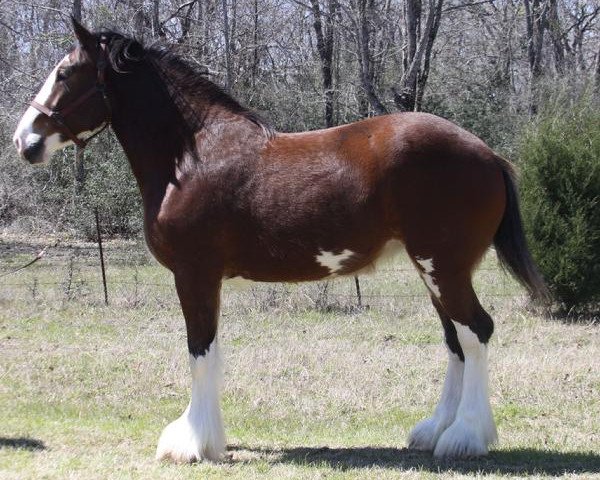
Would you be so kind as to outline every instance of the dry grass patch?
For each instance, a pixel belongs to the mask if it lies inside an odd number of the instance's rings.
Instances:
[[[76,276],[91,293],[65,300],[64,281],[69,272],[69,255],[61,255],[19,277],[26,287],[4,284],[0,290],[0,479],[46,479],[329,478],[441,478],[526,476],[534,478],[562,475],[578,478],[600,477],[600,330],[594,322],[567,324],[528,312],[519,290],[487,261],[478,280],[484,304],[490,309],[497,326],[490,350],[492,404],[500,433],[500,445],[488,458],[457,462],[438,462],[429,455],[406,450],[405,441],[410,428],[433,409],[441,389],[446,362],[440,325],[416,276],[403,271],[407,266],[402,259],[382,273],[362,280],[363,293],[370,308],[356,309],[352,281],[345,278],[329,285],[258,286],[244,290],[225,288],[221,336],[225,364],[224,411],[229,444],[228,457],[221,463],[177,466],[154,463],[153,454],[161,429],[183,411],[189,395],[184,326],[166,273],[151,263],[115,261],[110,266],[112,305],[104,308],[95,295],[93,262],[85,255]],[[30,287],[36,277],[39,290],[33,299]],[[41,283],[59,283],[42,290]]]

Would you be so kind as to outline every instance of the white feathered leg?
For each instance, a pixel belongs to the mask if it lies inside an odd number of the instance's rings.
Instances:
[[[218,461],[225,452],[225,438],[220,407],[220,390],[222,375],[221,361],[216,340],[214,340],[205,354],[195,357],[190,354],[190,365],[192,380],[192,391],[190,403],[182,415],[164,429],[159,441],[156,454],[156,458],[160,460],[167,459],[180,463],[204,460]]]
[[[413,429],[409,436],[409,448],[428,451],[433,451],[439,438],[446,428],[451,425],[455,418],[461,397],[463,379],[464,363],[460,360],[459,356],[448,349],[448,356],[449,360],[446,375],[440,400],[434,411],[432,416],[419,422]]]
[[[458,337],[465,359],[462,394],[454,422],[441,435],[436,445],[434,452],[435,457],[460,457],[484,455],[488,453],[488,447],[497,440],[496,429],[489,400],[488,383],[488,372],[487,345],[480,342],[477,336],[469,327],[453,321],[456,328]]]

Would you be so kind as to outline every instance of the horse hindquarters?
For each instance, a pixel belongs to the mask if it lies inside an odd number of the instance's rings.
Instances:
[[[218,461],[225,452],[225,438],[220,407],[221,363],[217,341],[218,309],[219,305],[220,275],[209,275],[206,268],[198,267],[194,268],[186,267],[184,271],[176,271],[175,276],[177,289],[186,324],[192,386],[190,402],[182,415],[164,429],[159,441],[156,453],[157,460],[170,459],[179,463],[206,460]]]
[[[449,358],[447,374],[440,401],[432,417],[419,423],[410,434],[409,443],[412,447],[424,450],[433,450],[437,457],[455,457],[487,454],[489,445],[496,441],[496,432],[489,401],[487,367],[487,344],[493,332],[493,321],[480,304],[471,284],[472,272],[493,240],[505,210],[505,194],[501,168],[497,164],[482,160],[472,155],[464,160],[457,156],[451,158],[453,169],[445,168],[441,161],[428,169],[418,170],[416,166],[411,170],[417,180],[414,187],[406,186],[411,198],[403,197],[401,205],[410,207],[402,211],[402,231],[408,253],[429,291],[444,328]]]

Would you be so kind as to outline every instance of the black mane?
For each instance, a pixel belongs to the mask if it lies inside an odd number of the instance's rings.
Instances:
[[[195,99],[206,105],[219,105],[227,110],[240,116],[260,127],[267,137],[273,137],[274,129],[255,112],[243,106],[222,88],[208,79],[205,72],[203,72],[177,54],[172,47],[159,42],[147,47],[137,40],[114,31],[102,31],[97,34],[100,43],[106,44],[110,65],[116,73],[124,73],[129,71],[141,62],[145,62],[152,67],[164,84],[165,90],[177,108],[191,136],[202,128],[206,119],[194,107]]]

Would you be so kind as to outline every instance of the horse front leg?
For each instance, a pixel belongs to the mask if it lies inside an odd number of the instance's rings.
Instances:
[[[187,267],[185,272],[175,272],[175,281],[186,324],[188,348],[192,383],[190,402],[181,416],[165,428],[159,440],[156,455],[157,460],[168,459],[178,463],[188,463],[203,460],[218,461],[225,452],[225,438],[220,407],[220,391],[222,372],[217,339],[219,300],[221,276],[216,273],[207,276],[206,269],[200,267],[191,273]]]

